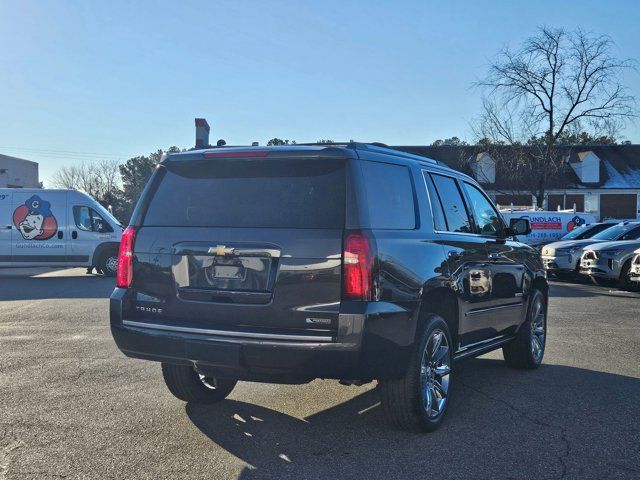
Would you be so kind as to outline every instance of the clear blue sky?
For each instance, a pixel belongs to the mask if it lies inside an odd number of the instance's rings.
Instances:
[[[39,161],[45,183],[61,165],[102,157],[123,159],[170,146],[191,147],[194,142],[194,116],[205,116],[212,126],[212,141],[222,137],[230,144],[262,143],[275,136],[303,141],[356,139],[394,144],[423,144],[451,136],[471,138],[469,123],[479,111],[479,93],[470,84],[481,76],[489,59],[504,45],[516,45],[540,25],[586,29],[612,36],[618,56],[640,58],[640,3],[636,1],[379,1],[169,1],[165,2],[0,0],[0,152]],[[626,139],[640,143],[640,126],[637,122],[623,132]],[[640,76],[633,72],[624,81],[640,97]]]

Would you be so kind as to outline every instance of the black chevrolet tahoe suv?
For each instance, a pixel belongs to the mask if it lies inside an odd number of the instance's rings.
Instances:
[[[225,399],[239,380],[280,383],[305,383],[317,378],[338,379],[349,385],[377,380],[385,414],[400,428],[429,431],[438,427],[450,401],[454,361],[501,348],[509,366],[530,369],[540,365],[545,349],[548,286],[539,254],[515,238],[530,231],[528,220],[517,219],[507,226],[489,198],[473,179],[430,159],[374,144],[353,143],[272,147],[221,147],[167,155],[154,172],[121,239],[116,288],[110,299],[111,330],[116,343],[127,356],[161,362],[165,384],[176,397],[186,402],[211,403]]]

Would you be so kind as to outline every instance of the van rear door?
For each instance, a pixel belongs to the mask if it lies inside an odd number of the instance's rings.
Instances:
[[[11,263],[11,240],[13,227],[12,220],[12,192],[5,190],[0,190],[0,264],[7,266]]]
[[[135,315],[138,319],[180,327],[221,330],[245,330],[284,333],[317,331],[333,332],[337,329],[341,290],[342,242],[345,220],[346,177],[345,160],[336,158],[235,158],[167,162],[160,169],[154,190],[136,232],[133,282],[136,293]]]

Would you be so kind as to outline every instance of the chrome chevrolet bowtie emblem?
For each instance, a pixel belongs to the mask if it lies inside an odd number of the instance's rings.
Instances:
[[[211,254],[220,255],[218,256],[230,255],[234,253],[234,249],[232,248],[227,248],[226,246],[222,245],[218,245],[215,247],[211,247],[208,249],[208,253]]]

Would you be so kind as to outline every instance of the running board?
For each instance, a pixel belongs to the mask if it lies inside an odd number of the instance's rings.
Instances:
[[[515,336],[501,336],[501,337],[483,342],[479,346],[478,344],[469,346],[457,351],[454,355],[453,359],[456,361],[471,357],[474,357],[488,352],[498,348],[503,345],[515,339]]]

